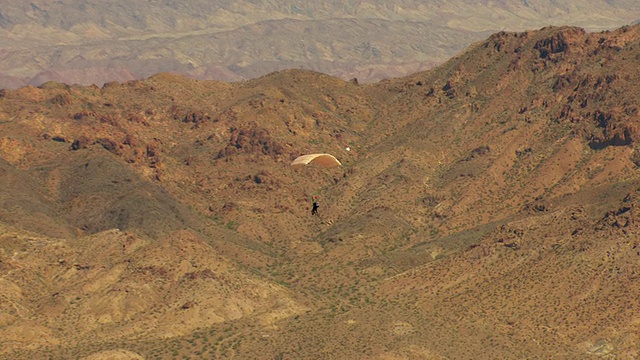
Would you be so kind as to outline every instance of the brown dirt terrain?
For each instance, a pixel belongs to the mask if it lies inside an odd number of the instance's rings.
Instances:
[[[640,277],[638,144],[640,25],[597,34],[570,27],[551,27],[532,32],[494,34],[436,69],[365,86],[313,72],[289,70],[238,83],[196,81],[163,72],[144,80],[85,87],[53,83],[0,92],[0,358],[30,358],[409,359],[638,358],[638,291]],[[312,152],[330,152],[344,163],[339,169],[293,169],[288,165],[297,155]],[[310,216],[310,197],[320,196],[320,216]]]

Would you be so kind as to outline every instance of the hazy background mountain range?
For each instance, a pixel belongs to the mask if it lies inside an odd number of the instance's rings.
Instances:
[[[50,80],[87,85],[144,78],[159,72],[172,71],[198,78],[231,81],[251,78],[284,68],[300,68],[318,71],[346,79],[356,77],[363,83],[405,75],[429,68],[450,58],[472,43],[484,39],[491,33],[503,30],[515,31],[540,28],[549,25],[575,25],[590,31],[610,29],[633,22],[640,17],[640,3],[632,0],[588,1],[577,2],[564,0],[480,1],[397,0],[391,1],[268,1],[142,0],[101,2],[96,0],[29,1],[23,0],[0,0],[0,88],[14,88],[29,84],[38,85]]]

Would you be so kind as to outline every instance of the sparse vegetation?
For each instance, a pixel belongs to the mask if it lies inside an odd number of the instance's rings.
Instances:
[[[434,71],[372,85],[353,86],[324,75],[294,69],[238,84],[194,81],[170,75],[93,90],[77,86],[53,86],[3,91],[0,100],[0,174],[2,181],[0,211],[0,357],[67,359],[116,350],[151,359],[301,358],[422,358],[429,355],[453,358],[582,357],[598,348],[624,359],[637,335],[629,324],[637,307],[639,218],[636,211],[640,186],[630,139],[635,138],[634,110],[619,105],[636,103],[638,73],[616,54],[632,59],[640,46],[612,45],[638,43],[640,26],[620,31],[594,35],[569,28],[548,28],[524,34],[498,34]],[[344,168],[292,170],[288,163],[300,152],[343,149],[347,144],[355,150],[340,153]],[[309,197],[318,194],[321,200],[319,216],[310,216]],[[608,68],[598,66],[593,52],[610,57]],[[472,95],[477,108],[468,111]]]

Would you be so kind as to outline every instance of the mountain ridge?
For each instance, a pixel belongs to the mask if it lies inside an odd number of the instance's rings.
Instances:
[[[435,69],[365,85],[316,72],[291,68],[237,83],[201,81],[163,72],[142,80],[108,83],[101,87],[48,83],[0,92],[0,174],[11,188],[0,192],[0,270],[2,274],[0,336],[6,358],[80,358],[109,351],[129,351],[145,357],[207,356],[213,358],[382,359],[417,358],[583,358],[589,356],[635,357],[638,353],[636,320],[638,274],[637,173],[638,74],[633,66],[640,52],[640,25],[593,34],[577,27],[548,27],[537,31],[496,33]],[[343,167],[291,169],[293,158],[307,152],[331,152],[341,160]],[[310,215],[312,195],[320,198],[319,216]]]

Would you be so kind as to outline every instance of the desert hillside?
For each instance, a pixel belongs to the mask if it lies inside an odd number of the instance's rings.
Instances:
[[[240,81],[291,68],[313,70],[345,79],[357,78],[362,83],[403,76],[432,68],[464,50],[469,45],[499,31],[521,31],[563,25],[579,26],[590,31],[601,31],[631,24],[640,18],[640,4],[634,0],[585,0],[578,3],[568,0],[480,1],[395,0],[391,1],[297,1],[294,5],[287,1],[271,0],[253,1],[203,0],[125,1],[67,0],[54,2],[42,0],[0,0],[0,88],[14,89],[26,85],[38,86],[48,81],[87,85],[146,78],[158,72],[176,72],[192,78],[225,81]]]
[[[200,81],[162,72],[145,79],[86,86],[49,82],[0,92],[0,358],[13,359],[141,359],[203,358],[226,359],[532,359],[637,358],[640,354],[637,289],[640,285],[638,117],[640,26],[626,26],[613,31],[591,33],[577,27],[547,27],[537,31],[496,33],[432,70],[367,85],[311,71],[285,70],[242,82]],[[337,168],[289,166],[302,153],[333,153],[343,164]],[[318,217],[310,214],[313,195],[321,201]]]

